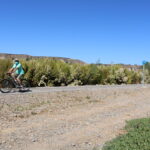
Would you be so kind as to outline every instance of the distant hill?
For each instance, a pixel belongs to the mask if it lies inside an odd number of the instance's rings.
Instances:
[[[117,64],[119,65],[123,67],[123,68],[130,69],[136,71],[143,69],[142,68],[142,66],[141,65],[137,65],[123,64]],[[101,64],[105,66],[110,66],[112,64]]]
[[[0,53],[0,59],[15,59],[15,58],[28,60],[33,59],[48,58],[48,59],[59,60],[63,61],[67,63],[71,63],[76,64],[74,63],[82,64],[86,64],[86,63],[82,61],[77,59],[73,59],[62,57],[54,57],[38,56],[34,56],[22,54],[14,54]],[[127,69],[137,70],[137,71],[142,69],[142,66],[138,65],[133,65],[119,64],[124,68],[129,68]],[[105,66],[109,66],[112,64],[100,64]]]
[[[74,63],[82,64],[86,64],[86,63],[82,61],[77,59],[73,59],[62,57],[53,57],[39,56],[34,56],[22,54],[14,54],[0,53],[0,59],[15,59],[15,58],[28,60],[33,59],[47,58],[50,59],[55,60],[59,60],[63,61],[67,63],[71,63],[76,64]]]

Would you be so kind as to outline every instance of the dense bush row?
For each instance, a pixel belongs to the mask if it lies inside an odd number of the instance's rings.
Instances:
[[[146,83],[150,83],[150,63],[148,62],[147,62],[144,67],[145,67],[145,73],[144,71],[145,77],[145,79]]]
[[[141,83],[141,78],[142,76],[140,71],[135,71],[123,68],[121,65],[114,65],[108,66],[92,64],[80,65],[82,64],[69,64],[59,60],[39,59],[35,60],[28,60],[30,61],[21,60],[21,62],[26,73],[25,76],[30,82],[33,86],[37,86],[42,76],[45,75],[46,77],[45,82],[46,82],[48,86],[52,86],[73,85],[87,85],[104,84],[102,85],[109,84],[132,84]],[[0,78],[4,78],[5,73],[7,72],[8,68],[10,68],[12,64],[12,60],[0,60]]]

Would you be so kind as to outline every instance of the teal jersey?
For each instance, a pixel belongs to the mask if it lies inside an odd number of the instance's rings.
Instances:
[[[13,69],[17,68],[16,72],[15,73],[19,75],[23,75],[24,73],[24,71],[21,64],[19,63],[15,63],[12,68],[15,68]]]

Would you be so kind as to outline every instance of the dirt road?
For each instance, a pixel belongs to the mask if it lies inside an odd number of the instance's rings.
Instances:
[[[50,92],[48,87],[42,92],[43,89],[39,90],[39,88],[32,90],[35,92],[26,93],[4,94],[0,94],[0,132],[0,150],[92,150],[95,146],[101,148],[105,142],[125,132],[121,129],[125,126],[125,121],[135,118],[150,116],[150,87],[138,85],[139,86],[115,86],[103,87],[99,86],[77,87],[78,88],[73,87],[73,91],[70,87],[66,87],[71,90],[61,90],[58,88],[53,88]]]

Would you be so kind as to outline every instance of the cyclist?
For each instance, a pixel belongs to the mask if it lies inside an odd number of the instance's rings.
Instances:
[[[24,71],[22,67],[22,65],[17,58],[16,60],[15,58],[14,63],[11,69],[9,69],[8,73],[12,75],[11,76],[15,79],[14,80],[18,82],[16,83],[18,83],[20,87],[22,87],[21,80],[20,79],[23,74],[24,76]]]

